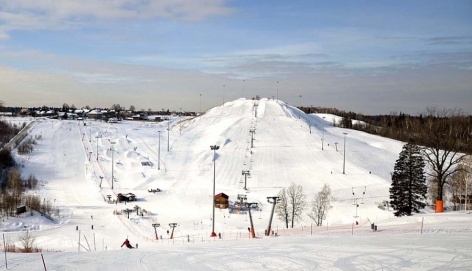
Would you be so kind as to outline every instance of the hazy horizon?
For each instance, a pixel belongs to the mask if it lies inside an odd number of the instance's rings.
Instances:
[[[385,114],[396,112],[418,115],[429,106],[461,109],[469,115],[472,111],[472,1],[304,1],[289,2],[277,0],[268,2],[215,0],[171,1],[108,1],[104,0],[82,1],[17,0],[0,2],[0,99],[8,106],[60,106],[64,103],[94,107],[108,107],[115,103],[128,107],[192,111],[204,110],[243,97],[273,97],[295,106],[315,106],[330,107],[367,114]]]

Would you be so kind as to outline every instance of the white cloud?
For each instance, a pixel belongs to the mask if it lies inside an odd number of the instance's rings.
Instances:
[[[86,25],[99,21],[122,20],[130,19],[135,20],[146,20],[162,18],[170,20],[189,21],[199,21],[211,16],[227,14],[233,12],[226,4],[227,0],[116,0],[112,1],[106,0],[37,0],[33,1],[27,0],[5,0],[0,2],[0,22],[2,22],[2,26],[0,26],[0,38],[7,39],[9,31],[20,30],[43,29],[64,29],[69,27]]]

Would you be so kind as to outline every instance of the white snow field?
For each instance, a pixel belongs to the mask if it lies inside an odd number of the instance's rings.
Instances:
[[[22,214],[20,218],[4,218],[1,225],[6,243],[19,245],[19,237],[29,229],[42,253],[47,270],[472,270],[472,215],[464,211],[435,214],[429,209],[409,217],[395,218],[391,210],[381,210],[378,206],[388,198],[391,172],[402,146],[402,142],[331,126],[334,116],[325,114],[306,114],[280,101],[262,99],[258,101],[239,99],[211,109],[199,117],[185,118],[174,117],[170,120],[157,123],[133,121],[111,123],[89,120],[83,121],[36,119],[28,136],[42,135],[30,155],[15,155],[25,175],[34,174],[41,182],[36,193],[59,209],[61,213],[51,221],[37,214]],[[327,218],[321,227],[315,227],[306,213],[293,229],[286,229],[285,224],[274,215],[272,236],[263,236],[268,226],[272,206],[266,200],[293,182],[302,185],[309,202],[325,183],[330,185],[333,197]],[[217,193],[226,193],[232,203],[241,194],[246,194],[248,202],[257,202],[261,208],[251,211],[257,238],[251,239],[247,230],[250,225],[248,213],[230,213],[228,209],[215,209],[215,230],[222,238],[212,238],[212,201],[214,168]],[[0,260],[0,269],[8,266],[8,270],[45,270],[40,254],[6,253],[6,260]],[[135,193],[137,202],[115,203],[108,201],[107,194],[114,200],[118,193]],[[120,247],[126,237],[133,245],[140,244],[138,249],[128,249]],[[168,233],[170,223],[177,223],[173,240]],[[219,145],[214,165],[211,145]],[[245,191],[243,170],[250,170]],[[251,148],[251,129],[255,129],[253,144]],[[153,225],[159,223],[156,240]],[[377,231],[371,230],[371,222],[378,226]],[[157,188],[162,192],[147,192]],[[123,210],[132,209],[128,216]],[[345,151],[345,175],[343,169]]]

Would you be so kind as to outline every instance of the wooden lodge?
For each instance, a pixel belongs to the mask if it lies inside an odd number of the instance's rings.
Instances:
[[[228,202],[229,196],[223,193],[220,193],[214,196],[215,204],[215,208],[223,209],[227,209],[229,206],[229,200]]]

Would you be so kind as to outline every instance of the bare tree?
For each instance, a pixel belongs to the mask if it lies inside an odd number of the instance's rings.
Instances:
[[[21,244],[22,250],[22,252],[30,253],[35,251],[35,237],[28,231],[26,231],[24,235],[20,236],[19,239]]]
[[[21,173],[19,169],[15,167],[8,172],[7,178],[8,186],[11,192],[12,192],[12,196],[14,201],[14,205],[16,206],[20,205],[22,198],[22,194],[24,190],[23,182],[21,177]]]
[[[113,110],[118,113],[119,112],[122,110],[124,110],[124,108],[119,105],[121,104],[113,104],[110,108],[110,110]]]
[[[25,205],[32,210],[39,211],[40,211],[41,205],[41,199],[36,195],[27,195],[25,199]]]
[[[70,108],[70,107],[67,103],[63,103],[62,107],[62,111],[64,112],[68,112]]]
[[[287,195],[289,203],[291,215],[291,225],[292,229],[294,226],[294,222],[299,220],[304,209],[305,209],[306,203],[306,197],[304,193],[303,192],[303,187],[294,183],[292,183],[287,189]]]
[[[444,193],[444,186],[450,176],[461,169],[457,165],[463,161],[467,155],[463,153],[467,146],[460,135],[464,132],[464,127],[456,119],[462,116],[462,113],[455,110],[450,110],[446,109],[440,110],[435,107],[431,107],[427,109],[427,118],[426,116],[427,129],[416,134],[424,139],[428,146],[422,148],[422,152],[425,159],[430,168],[430,173],[426,173],[437,180],[437,200],[442,200]]]
[[[285,189],[280,190],[278,194],[279,199],[280,197],[280,201],[276,206],[276,212],[279,219],[285,222],[286,228],[288,228],[288,225],[290,216],[289,209],[289,205],[287,193],[287,189],[283,188]]]
[[[324,184],[322,190],[317,193],[312,200],[311,205],[311,211],[308,215],[310,218],[314,220],[317,226],[321,226],[322,224],[322,220],[326,218],[326,215],[328,211],[329,205],[330,207],[331,191],[330,187],[328,184]]]
[[[462,203],[467,204],[465,200],[470,193],[471,189],[470,185],[466,182],[471,178],[470,165],[470,159],[464,159],[468,161],[464,161],[457,166],[460,169],[451,175],[448,187],[448,189],[451,194],[453,199],[452,201],[454,205],[454,210],[457,210],[458,205]]]
[[[434,178],[431,177],[427,179],[427,188],[428,186],[427,195],[427,200],[433,205],[435,205],[437,195],[438,187],[437,189],[438,183],[438,181]]]

